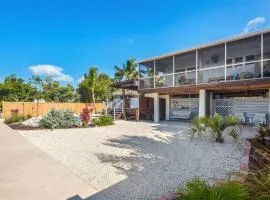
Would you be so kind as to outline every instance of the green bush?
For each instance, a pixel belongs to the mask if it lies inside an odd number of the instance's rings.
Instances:
[[[40,120],[40,123],[41,127],[46,128],[54,129],[61,128],[69,128],[80,125],[78,120],[74,115],[74,113],[70,110],[60,110],[52,109],[49,113]]]
[[[209,135],[213,141],[220,142],[218,143],[223,143],[224,139],[224,132],[226,128],[231,127],[231,129],[228,134],[232,137],[235,143],[238,144],[241,129],[233,126],[237,126],[240,123],[238,118],[234,116],[230,116],[224,117],[217,113],[215,113],[213,117],[203,117],[195,118],[193,122],[193,126],[191,130],[191,138],[200,137]]]
[[[96,118],[92,120],[92,123],[97,126],[102,126],[113,125],[113,118],[108,116],[102,116],[97,118]]]
[[[26,119],[28,118],[23,117],[25,116],[20,115],[17,113],[12,113],[10,117],[4,120],[6,121],[3,121],[7,124],[9,124],[21,122],[25,120]]]
[[[246,200],[248,196],[248,193],[244,185],[241,184],[235,181],[231,181],[221,182],[217,185],[211,186],[206,182],[203,180],[199,178],[194,178],[178,191],[177,200]]]

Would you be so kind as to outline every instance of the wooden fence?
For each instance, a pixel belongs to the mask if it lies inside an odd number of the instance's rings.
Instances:
[[[40,103],[32,102],[3,102],[3,117],[5,118],[9,117],[14,110],[18,110],[18,114],[26,116],[28,115],[35,116],[42,116],[46,114],[52,109],[68,109],[73,111],[73,112],[78,114],[82,112],[82,109],[88,105],[93,105],[95,104],[75,103],[65,103],[45,102],[38,102]],[[103,111],[105,107],[103,103],[95,103],[96,108],[95,112],[101,112]]]

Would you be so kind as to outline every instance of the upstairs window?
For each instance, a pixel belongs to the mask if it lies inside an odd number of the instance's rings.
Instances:
[[[207,48],[201,49],[199,51],[199,58],[198,60],[199,64],[199,68],[209,68],[213,67],[224,66],[225,62],[225,44],[220,44],[222,45],[219,45]]]
[[[264,48],[263,46],[264,54],[264,59],[270,59],[270,33],[266,33],[268,34],[264,34],[263,37],[263,42]]]
[[[242,63],[243,61],[243,57],[238,57],[234,59],[235,61],[235,63]]]
[[[157,60],[156,59],[156,64],[155,75],[159,76],[160,75],[170,74],[173,73],[173,57],[167,57],[169,58],[164,58]]]
[[[248,55],[250,56],[246,56],[246,62],[254,61],[255,60],[255,56],[253,55]]]
[[[234,59],[235,63],[239,63],[244,62],[244,57],[246,60],[252,61],[256,61],[261,59],[261,37],[259,36],[254,36],[254,37],[243,39],[227,43],[227,59]]]
[[[149,62],[140,63],[139,66],[139,72],[140,78],[144,78],[151,77],[154,75],[154,61],[147,61]]]

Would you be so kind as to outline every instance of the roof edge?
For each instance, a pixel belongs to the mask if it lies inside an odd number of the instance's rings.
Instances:
[[[270,28],[266,28],[264,29],[252,32],[240,34],[223,39],[207,43],[189,48],[171,52],[172,53],[166,53],[159,56],[155,56],[148,58],[140,60],[136,63],[139,63],[151,61],[158,59],[164,58],[179,54],[185,53],[199,49],[205,48],[218,45],[226,42],[230,42],[238,40],[247,38],[261,34],[268,33],[270,33]]]

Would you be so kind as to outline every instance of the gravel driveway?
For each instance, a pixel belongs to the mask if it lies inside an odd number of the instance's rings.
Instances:
[[[42,149],[98,190],[101,194],[105,195],[114,200],[120,200],[153,199],[159,195],[177,189],[180,184],[195,176],[200,176],[210,181],[213,181],[220,178],[230,178],[232,172],[238,170],[240,166],[241,150],[233,147],[231,142],[227,140],[222,144],[212,143],[205,141],[190,141],[188,135],[190,123],[180,122],[164,122],[157,124],[146,122],[137,122],[117,121],[116,125],[97,128],[56,130],[52,131],[46,130],[20,131],[23,136]],[[242,137],[248,137],[256,132],[251,128],[244,128]]]

